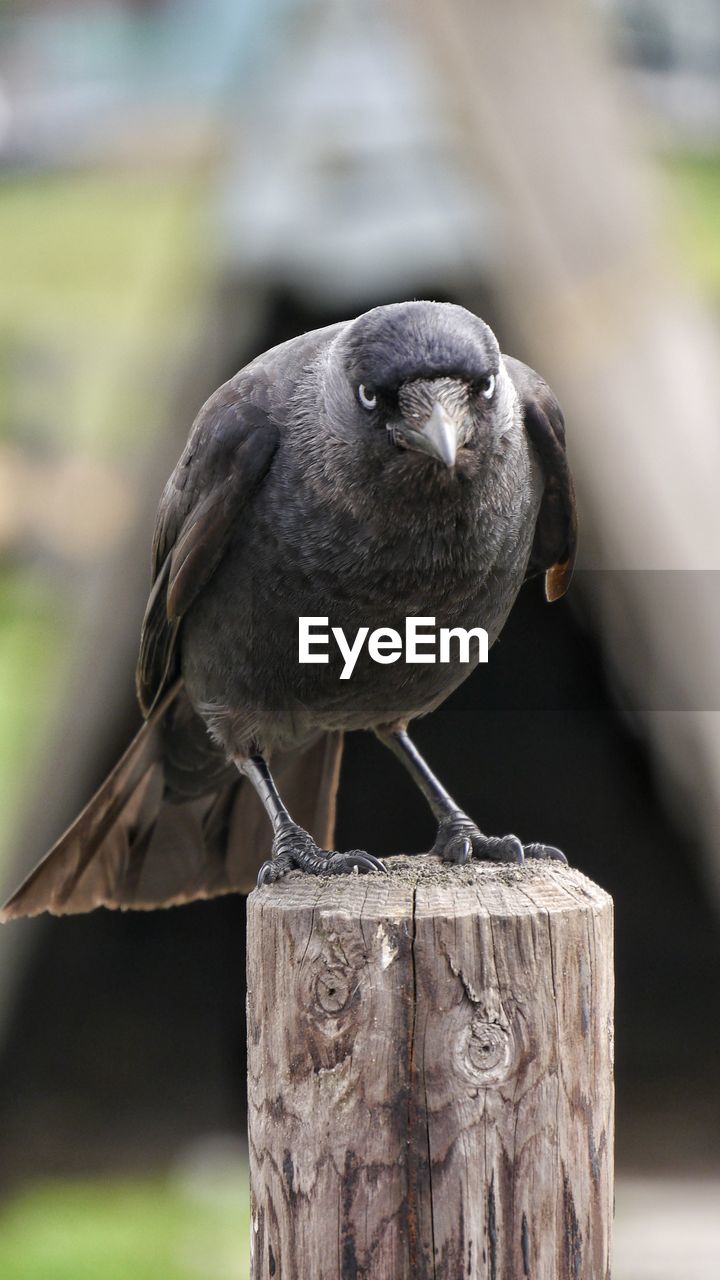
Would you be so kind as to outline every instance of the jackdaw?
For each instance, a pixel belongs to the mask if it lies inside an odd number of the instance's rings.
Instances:
[[[371,853],[331,851],[335,800],[344,731],[369,728],[395,753],[423,793],[439,825],[433,852],[458,864],[474,857],[522,862],[523,856],[564,858],[552,847],[483,834],[443,788],[408,737],[408,722],[436,708],[472,670],[478,655],[447,663],[376,662],[363,650],[349,680],[340,680],[341,655],[329,652],[327,663],[298,663],[298,618],[323,618],[352,637],[360,627],[403,630],[408,617],[435,617],[437,627],[484,628],[493,644],[526,577],[544,572],[547,599],[556,600],[567,588],[575,554],[576,520],[561,410],[550,388],[533,369],[501,353],[491,328],[461,306],[421,301],[377,307],[355,319],[301,335],[260,355],[215,392],[202,408],[160,502],[152,551],[152,585],[142,629],[136,687],[146,723],[88,806],[7,903],[3,918],[114,907],[154,907],[250,888],[262,856],[259,882],[273,881],[293,867],[312,873],[385,870]]]

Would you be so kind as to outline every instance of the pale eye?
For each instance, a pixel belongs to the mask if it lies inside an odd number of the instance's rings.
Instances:
[[[361,383],[358,387],[358,398],[362,406],[369,411],[373,410],[377,404],[377,396],[371,387],[370,388]]]
[[[496,379],[494,373],[485,378],[481,385],[481,395],[487,400],[491,400],[495,391]]]

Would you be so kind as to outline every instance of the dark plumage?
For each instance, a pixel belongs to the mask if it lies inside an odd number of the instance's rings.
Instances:
[[[360,626],[404,629],[406,616],[434,615],[438,626],[485,627],[493,643],[527,574],[545,572],[548,598],[563,594],[571,573],[575,542],[574,504],[560,409],[549,387],[531,369],[500,353],[495,337],[483,322],[460,307],[421,301],[377,308],[356,320],[306,334],[261,355],[216,392],[203,407],[160,502],[153,548],[153,585],[143,625],[136,687],[147,724],[98,795],[11,900],[4,914],[86,910],[96,905],[151,906],[247,887],[270,837],[248,780],[273,823],[273,856],[260,875],[272,880],[295,864],[314,871],[383,868],[370,854],[326,854],[294,816],[322,843],[330,841],[343,730],[371,728],[401,757],[439,819],[436,852],[459,862],[474,856],[523,858],[518,839],[485,837],[435,780],[404,733],[408,721],[435,708],[475,665],[375,664],[364,649],[350,681],[339,681],[341,662],[332,647],[328,665],[298,664],[298,616],[323,616],[351,637]],[[537,844],[524,850],[534,856],[563,856]]]

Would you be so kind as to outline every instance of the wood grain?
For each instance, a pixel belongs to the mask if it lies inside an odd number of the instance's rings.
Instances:
[[[522,868],[476,863],[460,869],[422,856],[389,858],[390,874],[316,879],[296,873],[251,895],[248,906],[249,1127],[252,1209],[253,1280],[607,1280],[613,1188],[612,979],[612,905],[610,897],[571,867],[530,863]]]

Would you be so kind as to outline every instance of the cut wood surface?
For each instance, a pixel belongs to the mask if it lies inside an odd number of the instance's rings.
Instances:
[[[248,905],[248,1002],[249,1122],[254,1280],[461,1280],[607,1280],[613,1187],[612,983],[612,901],[577,870],[556,864],[446,866],[427,855],[387,859],[391,874],[316,878],[297,873],[251,894]]]

